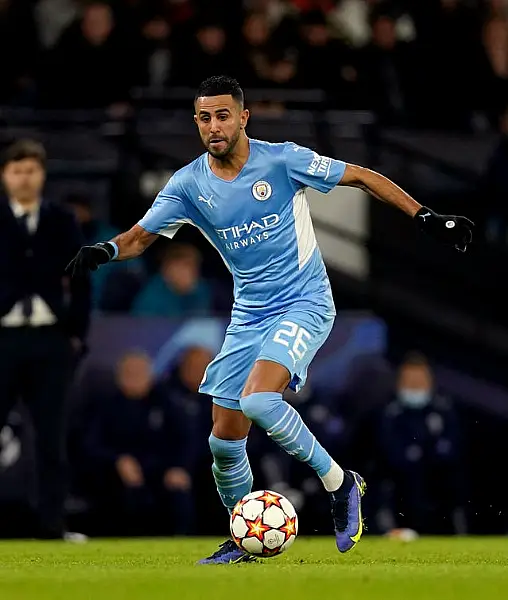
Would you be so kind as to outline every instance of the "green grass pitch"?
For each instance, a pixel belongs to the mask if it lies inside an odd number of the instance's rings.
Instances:
[[[195,561],[213,551],[218,541],[211,539],[183,539],[93,540],[85,545],[45,542],[11,541],[0,542],[0,600],[126,600],[211,599],[302,600],[321,599],[348,600],[508,600],[508,538],[428,538],[409,543],[367,537],[349,554],[341,555],[336,551],[333,538],[306,538],[302,536],[285,555],[253,564],[214,566],[195,566]]]

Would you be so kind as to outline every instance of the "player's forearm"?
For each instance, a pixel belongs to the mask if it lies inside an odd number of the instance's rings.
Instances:
[[[158,235],[148,232],[138,225],[136,225],[128,231],[120,234],[111,240],[118,247],[118,254],[114,260],[126,260],[137,257],[143,253],[156,239]]]
[[[348,164],[340,185],[352,186],[362,189],[383,202],[393,205],[413,218],[422,206],[408,194],[388,178],[376,172],[366,168]]]

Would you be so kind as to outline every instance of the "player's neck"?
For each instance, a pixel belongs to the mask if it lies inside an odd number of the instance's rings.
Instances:
[[[223,159],[218,159],[209,154],[209,164],[213,173],[219,177],[226,180],[231,180],[236,178],[249,158],[250,150],[249,140],[245,133],[239,138],[233,152]]]

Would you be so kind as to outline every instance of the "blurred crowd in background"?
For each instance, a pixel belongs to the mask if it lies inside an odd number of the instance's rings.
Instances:
[[[94,386],[81,396],[80,423],[74,430],[82,441],[73,459],[80,471],[78,492],[83,493],[91,508],[91,524],[101,533],[202,534],[221,534],[226,521],[222,506],[214,499],[207,442],[210,419],[211,400],[195,392],[205,368],[213,355],[220,337],[211,322],[188,324],[178,351],[171,368],[156,368],[147,353],[131,351],[121,356],[111,385]],[[386,366],[374,406],[366,407],[360,398],[351,398],[355,405],[352,410],[345,395],[316,393],[311,383],[298,395],[288,391],[285,396],[298,410],[321,442],[342,461],[357,465],[369,478],[368,518],[370,532],[383,534],[400,528],[409,528],[421,534],[465,534],[475,525],[470,510],[475,487],[469,485],[466,474],[470,468],[465,442],[465,415],[454,400],[440,391],[434,379],[432,368],[423,354],[408,353],[395,371]],[[328,507],[319,483],[308,469],[277,448],[261,430],[253,429],[249,442],[249,449],[255,477],[255,488],[275,489],[288,496],[299,510],[304,533],[331,534]],[[375,373],[374,365],[366,365],[363,375]]]
[[[448,182],[449,171],[436,167],[444,190],[475,202],[460,210],[468,215],[481,213],[479,239],[497,249],[508,244],[508,167],[508,1],[502,0],[215,0],[111,0],[0,0],[0,120],[15,129],[6,109],[25,109],[24,116],[66,109],[105,111],[113,121],[128,120],[136,111],[137,90],[162,98],[180,88],[195,88],[207,75],[225,73],[234,75],[246,89],[293,90],[322,90],[325,97],[318,110],[373,111],[377,125],[463,134],[501,134],[468,195]],[[196,393],[205,368],[221,346],[223,331],[215,319],[230,312],[233,287],[219,257],[210,251],[197,232],[182,231],[175,241],[160,240],[139,259],[104,266],[91,276],[90,319],[138,319],[141,339],[144,320],[168,319],[182,327],[154,357],[131,335],[114,367],[92,377],[83,365],[100,350],[100,341],[85,342],[73,368],[74,383],[69,394],[69,491],[65,508],[71,526],[94,535],[227,533],[227,518],[213,487],[207,441],[211,420],[211,400]],[[323,392],[312,377],[302,393],[286,395],[338,462],[361,472],[367,479],[366,513],[371,533],[386,533],[406,526],[420,533],[507,533],[506,497],[499,488],[484,490],[496,472],[496,458],[506,455],[506,408],[482,408],[489,398],[478,393],[476,404],[442,389],[432,356],[406,351],[423,346],[425,339],[403,323],[404,341],[391,356],[379,354],[356,378],[359,384],[336,393]],[[79,176],[90,186],[93,178],[73,171],[58,199],[75,216],[86,244],[110,239],[145,211],[142,171],[171,171],[162,158],[167,142],[143,154],[131,146],[120,149],[126,164],[106,175],[115,183],[97,201],[89,187],[76,185]],[[383,256],[385,272],[372,257],[372,277],[389,279],[394,272],[407,274],[403,285],[414,286],[421,304],[404,297],[394,311],[405,315],[410,305],[423,316],[426,293],[454,286],[446,300],[473,305],[475,277],[488,271],[475,263],[451,263],[452,277],[435,267],[451,259],[432,256],[432,249],[418,240],[424,259],[413,260],[402,225],[385,234],[386,217],[372,217],[370,235],[375,240],[376,232],[401,246]],[[254,430],[249,442],[256,487],[273,488],[288,495],[300,513],[303,532],[328,533],[331,527],[327,499],[309,470],[278,450],[262,432]],[[34,465],[28,413],[19,404],[0,433],[0,514],[13,517],[0,520],[0,535],[30,535],[28,515],[37,496],[29,484]],[[43,134],[67,139],[79,160],[80,136],[87,126],[78,119],[78,128],[50,124]],[[253,114],[284,120],[285,103],[266,95],[261,102],[248,102]],[[348,293],[333,282],[338,308],[377,309]],[[490,366],[490,357],[470,351],[465,341],[461,350],[470,357],[459,368]],[[433,336],[432,347],[454,358],[438,332],[430,330],[422,316],[425,333]],[[402,173],[414,175],[415,197],[425,169],[407,170],[402,162]],[[50,149],[48,190],[54,184]],[[89,158],[95,146],[82,145],[83,155]],[[455,284],[460,272],[467,271],[465,284]],[[410,261],[409,269],[399,268],[395,260]],[[490,311],[488,300],[480,306],[482,316]],[[330,380],[340,378],[335,368],[328,369]],[[176,169],[183,157],[169,160]]]
[[[0,103],[66,108],[110,107],[117,116],[126,113],[134,88],[168,89],[175,86],[194,87],[211,73],[227,73],[237,77],[245,88],[323,88],[332,107],[375,110],[384,122],[407,125],[473,129],[495,128],[507,101],[508,63],[508,14],[505,0],[428,0],[424,3],[401,0],[249,0],[208,2],[204,0],[1,0],[0,5],[0,51],[10,59],[1,63]]]

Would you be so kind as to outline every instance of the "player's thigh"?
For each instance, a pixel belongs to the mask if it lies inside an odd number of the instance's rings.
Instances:
[[[225,440],[240,440],[245,438],[249,433],[251,422],[240,410],[226,408],[214,403],[212,412],[213,424],[212,434],[216,437]]]

